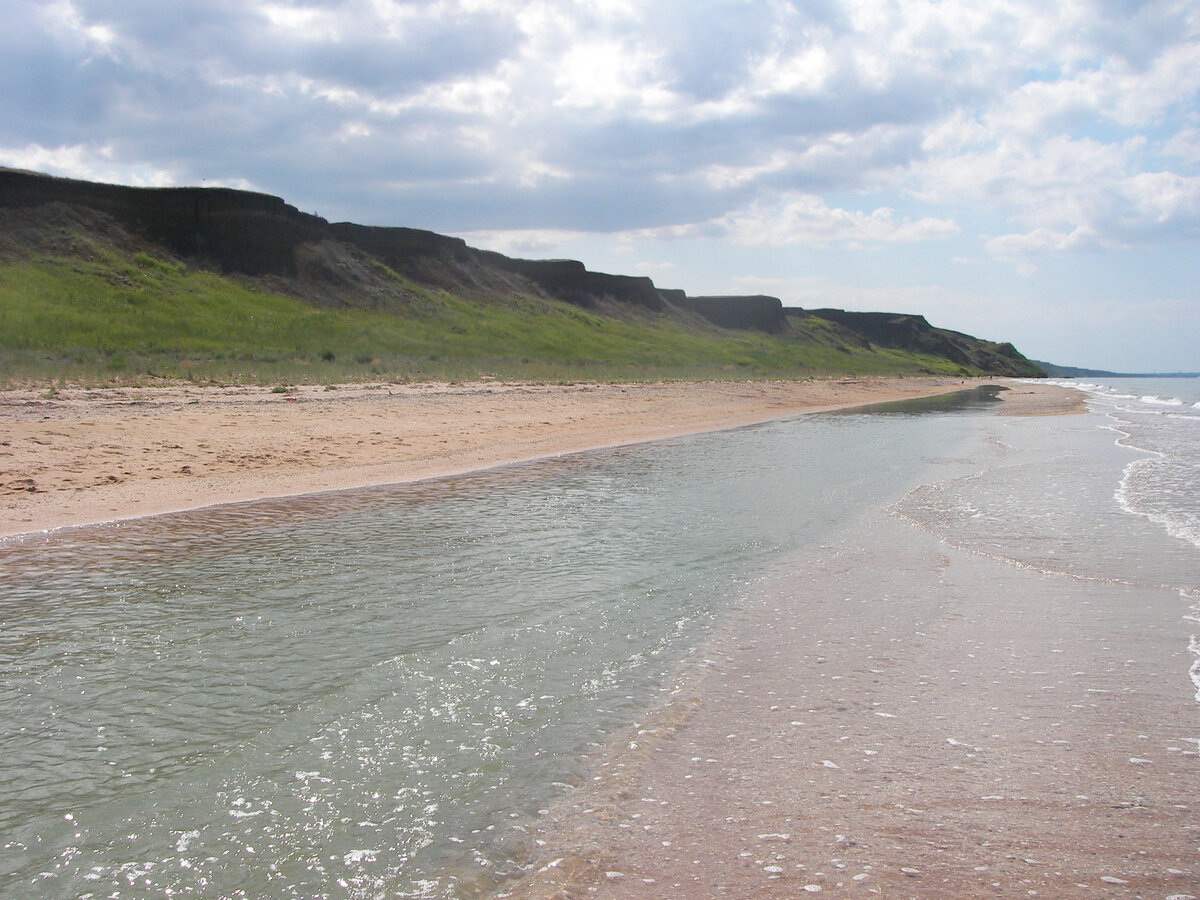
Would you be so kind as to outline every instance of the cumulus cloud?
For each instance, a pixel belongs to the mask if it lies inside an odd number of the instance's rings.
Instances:
[[[461,232],[534,233],[641,234],[646,240],[722,234],[749,246],[877,247],[957,235],[1005,260],[1196,236],[1196,178],[1200,176],[1200,12],[1177,0],[1081,0],[1077,3],[856,0],[734,2],[730,0],[533,0],[516,6],[502,0],[201,0],[181,5],[135,0],[10,0],[0,41],[0,146],[4,161],[70,174],[141,183],[246,183],[339,218]],[[980,216],[991,220],[986,234],[964,224]]]
[[[547,253],[583,237],[585,233],[562,230],[532,229],[523,230],[511,229],[496,231],[485,230],[461,232],[456,235],[472,246],[481,249],[490,250],[512,256],[543,256]]]
[[[1161,152],[1163,156],[1183,163],[1191,168],[1200,170],[1200,128],[1186,127],[1173,134],[1163,142]]]
[[[896,218],[893,209],[883,206],[867,212],[828,206],[819,196],[801,195],[781,204],[754,203],[747,210],[730,213],[714,224],[720,231],[739,243],[750,245],[786,246],[803,244],[820,246],[829,245],[846,245],[858,247],[875,243],[907,243],[934,239],[959,233],[960,227],[951,220],[926,217],[916,221]]]
[[[32,171],[51,172],[67,177],[93,181],[118,181],[136,186],[154,187],[171,186],[176,180],[171,170],[148,167],[132,167],[114,162],[114,154],[111,146],[76,145],[48,148],[33,144],[22,147],[0,147],[0,165]],[[250,187],[244,183],[223,186]]]

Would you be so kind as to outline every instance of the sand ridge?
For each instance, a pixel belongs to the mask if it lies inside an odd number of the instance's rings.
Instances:
[[[544,385],[494,382],[296,387],[285,393],[260,386],[202,387],[183,384],[163,387],[0,391],[0,537],[248,500],[438,477],[520,461],[759,422],[805,412],[956,391],[986,381],[951,378],[838,378],[807,381]],[[1036,408],[1032,393],[1044,398],[1078,394],[1068,389],[1021,383],[1001,395],[1020,393],[1024,410]]]
[[[959,390],[961,379],[846,379],[784,382],[537,385],[492,382],[295,388],[284,394],[265,387],[201,387],[182,385],[143,388],[67,389],[49,394],[29,390],[0,392],[0,536],[163,513],[223,503],[428,478],[587,449],[753,423],[804,411]]]

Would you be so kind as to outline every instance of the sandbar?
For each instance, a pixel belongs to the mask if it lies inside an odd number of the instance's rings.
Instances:
[[[761,422],[802,413],[958,391],[986,379],[927,378],[843,378],[803,381],[597,384],[583,383],[558,385],[497,382],[307,386],[283,390],[252,386],[216,387],[173,384],[162,387],[0,391],[0,537],[193,509],[211,505],[440,477],[516,462]],[[1027,410],[1037,406],[1034,396],[1057,401],[1074,390],[1024,383],[1008,385]]]

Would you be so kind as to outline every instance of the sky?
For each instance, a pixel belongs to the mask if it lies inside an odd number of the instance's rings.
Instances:
[[[1200,5],[1191,0],[585,0],[50,0],[0,0],[0,164],[77,178],[135,185],[224,185],[266,192],[333,221],[428,228],[519,257],[580,259],[592,270],[646,276],[694,295],[769,293],[790,306],[921,313],[936,325],[1015,345],[1031,359],[1125,371],[1200,371]]]

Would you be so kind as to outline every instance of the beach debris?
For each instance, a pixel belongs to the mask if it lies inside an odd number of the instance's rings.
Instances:
[[[762,841],[775,842],[782,842],[786,843],[791,841],[791,835],[783,833],[766,833],[757,835],[758,839]]]
[[[1115,876],[1107,875],[1101,877],[1100,880],[1108,884],[1121,885],[1128,884],[1128,881]]]
[[[840,766],[833,762],[829,760],[823,760],[822,765],[827,768],[834,769],[840,769]]]

